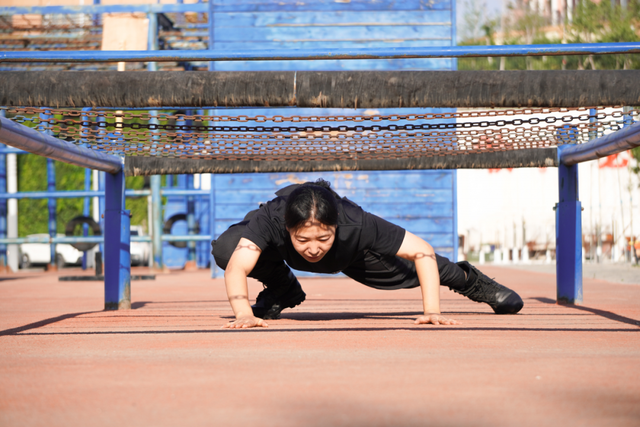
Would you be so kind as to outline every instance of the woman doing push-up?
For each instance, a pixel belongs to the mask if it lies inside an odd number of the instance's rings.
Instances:
[[[496,314],[516,314],[524,305],[518,294],[489,278],[467,262],[452,263],[448,259],[436,254],[429,243],[398,226],[367,212],[348,199],[339,197],[330,187],[329,183],[321,179],[313,183],[295,184],[278,191],[275,199],[248,213],[242,222],[233,225],[212,243],[212,251],[217,265],[225,271],[225,284],[229,300],[236,319],[226,324],[226,328],[267,327],[266,320],[279,318],[281,311],[286,308],[293,308],[305,300],[306,295],[289,267],[303,271],[334,274],[341,273],[369,287],[386,290],[421,287],[424,314],[415,319],[415,324],[455,325],[459,323],[440,314],[439,286],[444,286],[477,302],[488,303]],[[247,277],[255,278],[265,285],[252,307],[249,302]]]

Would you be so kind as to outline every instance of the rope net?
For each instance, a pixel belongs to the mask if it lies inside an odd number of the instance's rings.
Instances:
[[[178,111],[124,111],[34,108],[4,108],[5,115],[14,121],[50,134],[61,139],[106,153],[128,156],[244,161],[300,161],[388,159],[446,156],[556,147],[565,144],[582,143],[620,129],[639,120],[640,109],[623,110],[619,108],[571,109],[564,108],[468,110],[400,114],[320,115],[313,116],[291,115],[243,115],[241,110],[224,110],[226,114],[216,114],[221,110],[199,110],[199,114],[183,114]]]

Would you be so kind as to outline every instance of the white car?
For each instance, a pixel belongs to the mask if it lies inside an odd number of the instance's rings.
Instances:
[[[146,266],[149,262],[150,251],[151,245],[149,242],[138,242],[130,241],[130,257],[131,265],[141,265]],[[135,225],[130,227],[130,236],[143,236],[144,234],[143,227]]]
[[[24,269],[31,267],[33,265],[46,265],[51,262],[50,247],[49,243],[25,243],[20,245],[20,266]],[[69,244],[56,244],[56,264],[60,269],[66,265],[80,265],[82,261],[83,252],[78,250]],[[148,265],[150,253],[150,243],[146,242],[130,242],[131,265]],[[91,250],[87,251],[87,267],[93,269],[95,253],[100,248],[96,245]],[[131,226],[130,232],[131,236],[145,235],[141,226]],[[49,234],[34,234],[26,237],[31,237],[49,239]],[[57,237],[65,237],[61,233]]]
[[[28,268],[34,264],[46,265],[51,263],[51,255],[50,244],[46,243],[25,243],[20,245],[20,265],[23,269]],[[56,244],[56,258],[55,263],[60,268],[68,264],[81,264],[83,252],[79,251],[69,244]],[[49,238],[49,234],[34,234],[26,237]],[[58,237],[65,237],[61,234],[58,234]]]

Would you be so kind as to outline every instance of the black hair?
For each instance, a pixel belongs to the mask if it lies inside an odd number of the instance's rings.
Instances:
[[[322,179],[320,179],[315,182],[310,182],[303,184],[290,193],[287,200],[285,210],[285,224],[288,229],[293,230],[309,220],[314,219],[325,225],[334,226],[338,224],[338,208],[337,201],[339,197],[330,187],[330,183]]]

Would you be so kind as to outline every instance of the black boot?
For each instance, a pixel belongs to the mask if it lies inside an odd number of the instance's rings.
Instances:
[[[305,300],[306,296],[294,274],[289,272],[290,285],[282,291],[277,294],[270,287],[266,286],[258,295],[256,299],[256,303],[252,306],[253,316],[267,320],[280,318],[280,312],[286,308],[292,308],[300,304]],[[279,292],[282,288],[278,288]]]
[[[463,295],[475,302],[481,302],[489,304],[496,314],[516,314],[523,308],[523,302],[520,296],[515,292],[488,277],[466,261],[456,263],[467,273],[467,282],[464,290],[460,290],[451,288],[453,291]]]

